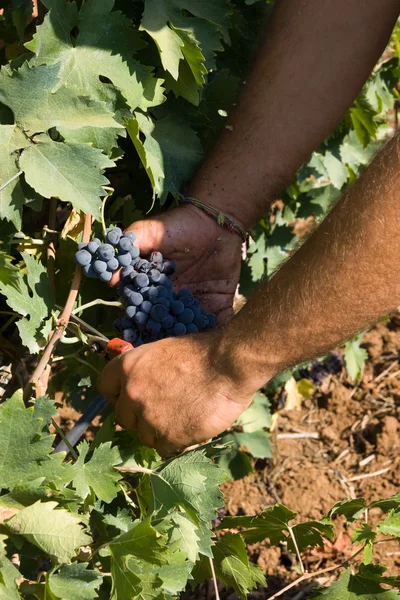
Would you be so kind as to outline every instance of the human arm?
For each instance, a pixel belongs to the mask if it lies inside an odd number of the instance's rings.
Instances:
[[[358,93],[385,47],[399,12],[399,0],[366,0],[361,4],[355,0],[277,0],[247,81],[227,123],[232,129],[224,129],[209,156],[189,186],[187,193],[233,216],[248,229],[253,225],[291,179],[297,169],[339,121]],[[143,253],[159,250],[167,257],[178,262],[176,287],[190,287],[206,308],[217,313],[221,322],[232,316],[232,300],[238,281],[240,269],[240,239],[219,227],[196,208],[184,206],[135,224],[131,228],[137,235]]]
[[[270,281],[260,286],[245,306],[227,325],[213,332],[180,338],[170,338],[140,347],[109,363],[101,374],[99,383],[100,391],[115,404],[118,422],[129,429],[136,429],[141,440],[165,454],[219,434],[229,426],[249,404],[255,392],[281,370],[325,353],[340,342],[376,320],[381,315],[388,313],[400,303],[400,279],[398,275],[400,260],[400,136],[396,136],[375,159],[360,179],[347,190],[343,197],[316,231]]]

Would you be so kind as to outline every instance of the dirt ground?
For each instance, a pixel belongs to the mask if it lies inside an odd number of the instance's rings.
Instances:
[[[223,486],[227,515],[255,514],[264,508],[280,502],[297,512],[299,521],[322,518],[337,501],[364,496],[368,502],[400,492],[400,313],[387,324],[379,324],[365,335],[362,346],[368,351],[369,357],[361,382],[353,383],[347,378],[345,369],[327,377],[312,397],[303,403],[301,410],[281,411],[273,435],[274,457],[270,460],[258,460],[255,464],[255,473],[239,481],[228,481]],[[251,600],[266,600],[300,576],[296,559],[284,546],[271,548],[267,542],[249,546],[250,558],[264,570],[268,580],[268,588],[252,592]],[[351,529],[340,516],[335,522],[337,536],[334,543],[327,542],[323,550],[317,548],[306,553],[304,563],[306,570],[315,571],[336,565],[354,553],[350,539]],[[389,568],[388,574],[400,575],[400,543],[390,542],[376,547],[374,559]],[[304,583],[279,596],[280,600],[304,600],[309,597],[313,586],[328,584],[339,575],[338,570]],[[213,600],[215,596],[213,582],[208,582],[194,591],[188,590],[184,595],[184,600]],[[72,426],[79,414],[71,408],[65,407],[60,413],[60,425],[67,430]],[[220,585],[220,600],[237,600],[236,594]],[[313,437],[281,439],[283,435],[296,433],[313,434]],[[368,517],[371,524],[379,518],[380,510],[372,510]],[[88,433],[88,438],[92,437],[93,431]]]

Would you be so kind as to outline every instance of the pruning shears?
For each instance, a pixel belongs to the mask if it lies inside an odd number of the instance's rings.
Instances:
[[[110,360],[135,348],[132,344],[117,337],[110,339],[101,334],[78,317],[72,315],[70,320],[84,330],[91,351],[103,354],[106,360]],[[90,425],[94,418],[103,412],[109,403],[105,397],[100,394],[98,394],[91,403],[70,431],[65,434],[65,438],[58,443],[53,452],[55,453],[62,452],[67,452],[76,445]]]

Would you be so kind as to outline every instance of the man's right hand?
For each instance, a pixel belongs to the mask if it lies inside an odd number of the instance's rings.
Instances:
[[[216,314],[220,323],[227,322],[233,315],[233,299],[240,275],[241,252],[241,242],[240,238],[224,229],[194,206],[186,205],[169,211],[158,216],[136,222],[128,228],[136,234],[141,253],[144,256],[154,251],[160,251],[166,259],[176,261],[177,271],[174,277],[174,288],[179,289],[187,286],[200,302],[202,307]]]

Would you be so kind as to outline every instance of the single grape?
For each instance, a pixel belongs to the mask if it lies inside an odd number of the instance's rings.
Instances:
[[[165,298],[162,298],[158,297],[156,303],[157,304],[163,305],[165,307],[169,310],[171,304],[169,300]]]
[[[191,323],[186,326],[186,332],[187,334],[191,334],[198,333],[199,331],[198,327],[193,323]]]
[[[135,284],[138,288],[147,287],[149,283],[149,279],[147,275],[144,273],[140,273],[135,277],[134,282]]]
[[[168,308],[160,304],[155,304],[152,309],[150,314],[153,320],[158,322],[160,323],[168,314]]]
[[[130,256],[131,254],[132,259],[138,259],[140,254],[140,251],[138,247],[134,245],[131,246],[133,247],[129,250]]]
[[[88,242],[81,242],[79,243],[78,244],[78,250],[86,249],[86,248],[88,244]]]
[[[151,253],[150,260],[151,262],[162,263],[163,261],[163,257],[161,253],[162,252],[155,251]]]
[[[201,314],[201,310],[200,306],[195,305],[195,303],[193,303],[191,307],[190,307],[193,312],[195,317],[200,316]],[[197,302],[196,300],[195,302]]]
[[[107,271],[100,273],[99,276],[98,276],[100,280],[104,282],[108,282],[110,281],[112,277],[112,273],[108,271]]]
[[[97,276],[97,274],[94,269],[91,263],[83,267],[83,271],[85,275],[86,276],[90,278],[96,278]]]
[[[146,329],[153,335],[157,335],[161,330],[161,324],[152,319],[149,319],[146,324]]]
[[[102,260],[107,261],[114,257],[115,253],[115,251],[112,245],[110,244],[103,244],[99,246],[97,253],[98,253],[98,257]]]
[[[107,269],[107,264],[105,261],[97,259],[93,263],[93,267],[96,273],[100,274],[101,273],[105,272]]]
[[[117,259],[117,258],[114,257],[108,261],[107,262],[107,270],[113,272],[119,269],[119,263]]]
[[[158,283],[160,280],[161,274],[158,270],[153,268],[153,269],[150,270],[148,274],[150,282],[154,283]]]
[[[133,327],[133,323],[132,319],[126,318],[128,317],[123,317],[121,320],[121,330],[127,329]]]
[[[183,302],[184,306],[188,308],[192,306],[194,300],[192,295],[185,295],[180,297],[181,301]]]
[[[124,330],[122,336],[124,340],[132,344],[133,344],[136,342],[137,338],[137,334],[134,330],[134,329],[129,328]]]
[[[139,289],[139,293],[141,293],[144,299],[147,300],[148,300],[147,295],[147,291],[150,289],[149,286],[146,286]]]
[[[121,273],[121,277],[123,280],[127,279],[134,269],[133,268],[130,264],[123,269]]]
[[[132,243],[135,242],[136,238],[136,236],[134,232],[132,231],[125,231],[123,234],[125,238],[131,239]]]
[[[158,270],[161,274],[163,271],[163,263],[159,262],[151,262],[152,268]]]
[[[173,327],[174,323],[174,320],[172,316],[170,315],[168,315],[161,321],[161,325],[163,329],[167,330]]]
[[[179,322],[177,323],[175,323],[173,327],[173,335],[177,336],[184,335],[186,332],[186,328],[184,324]]]
[[[135,316],[137,311],[137,307],[135,306],[130,305],[126,308],[125,312],[125,316],[130,319],[131,319]]]
[[[122,236],[118,244],[119,249],[124,252],[129,252],[132,250],[133,246],[133,241],[128,238],[124,236]]]
[[[146,293],[147,297],[150,301],[156,300],[158,298],[159,294],[159,289],[153,286],[151,286],[147,291]]]
[[[168,260],[163,263],[163,272],[168,275],[173,275],[176,271],[176,264],[174,261],[170,261]]]
[[[90,264],[92,259],[92,257],[90,253],[86,250],[84,249],[80,249],[82,250],[78,250],[75,254],[75,260],[77,264],[81,267],[85,267],[85,266]]]
[[[131,293],[129,296],[129,302],[131,305],[138,306],[143,302],[143,297],[140,293],[136,292],[131,292]]]
[[[160,285],[158,286],[157,287],[158,293],[158,297],[163,298],[167,298],[170,296],[170,292],[164,286]]]
[[[199,330],[203,330],[207,328],[209,324],[209,321],[206,315],[202,315],[202,314],[199,316],[195,316],[193,321]]]
[[[172,314],[177,316],[183,313],[183,312],[185,308],[183,302],[179,300],[174,300],[171,304],[171,312]]]
[[[119,228],[113,228],[108,230],[106,237],[107,242],[113,245],[113,246],[117,246],[120,240],[122,233],[121,229]]]
[[[161,273],[160,275],[159,284],[167,288],[167,289],[171,289],[172,287],[172,283],[170,279],[165,273]]]
[[[140,310],[145,313],[149,315],[151,311],[153,306],[151,302],[147,300],[144,300],[140,306]]]
[[[132,286],[130,285],[124,285],[123,292],[123,296],[128,297],[132,294],[134,290]]]
[[[125,253],[120,253],[117,255],[117,259],[120,266],[123,267],[127,267],[131,265],[132,259],[132,258],[129,252]]]
[[[150,316],[146,313],[142,311],[138,311],[134,317],[134,321],[138,328],[144,330],[149,317]]]
[[[187,325],[193,322],[194,316],[193,311],[189,308],[185,308],[183,312],[179,315],[178,320],[180,322],[184,324],[185,325]]]
[[[86,248],[86,250],[92,254],[93,255],[96,253],[100,245],[100,240],[96,238],[89,242]]]

